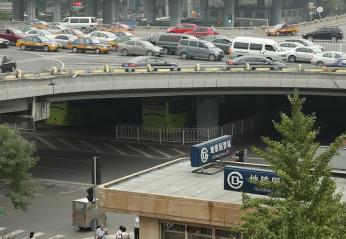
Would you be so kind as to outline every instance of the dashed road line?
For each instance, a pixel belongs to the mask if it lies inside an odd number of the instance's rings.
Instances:
[[[63,235],[58,235],[60,234],[56,235],[52,237],[48,238],[49,239],[57,239],[66,237]]]
[[[9,233],[3,236],[3,238],[7,238],[15,236],[24,232],[26,231],[24,230],[16,230],[14,231]]]
[[[112,145],[108,143],[104,142],[103,141],[103,145],[112,150],[122,155],[127,155],[129,154]]]
[[[41,236],[46,234],[42,232],[36,232],[38,233],[34,233],[34,238],[40,237]]]
[[[8,228],[4,227],[0,227],[0,232],[6,230]]]
[[[91,144],[84,140],[79,140],[79,142],[80,142],[94,151],[100,153],[105,153]]]
[[[138,148],[135,147],[129,144],[125,144],[126,146],[132,150],[137,152],[138,153],[147,157],[154,158],[155,158],[155,157]]]
[[[148,146],[146,147],[156,152],[161,155],[162,155],[167,158],[173,157],[171,155],[167,154],[167,153],[160,150],[156,148],[151,146]]]
[[[61,138],[57,138],[57,140],[63,144],[71,149],[76,151],[80,151],[80,149],[75,146],[71,144],[65,140]]]
[[[68,194],[76,192],[73,190],[69,191],[61,192],[58,192],[58,194]]]
[[[57,147],[48,141],[44,139],[44,138],[40,136],[36,136],[36,139],[40,141],[42,143],[48,147],[52,149],[57,149]]]
[[[172,150],[178,153],[179,154],[186,154],[186,153],[178,149],[174,148],[169,148]]]

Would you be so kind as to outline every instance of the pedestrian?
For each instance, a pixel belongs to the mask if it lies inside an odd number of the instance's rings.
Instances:
[[[134,230],[134,239],[139,239],[139,218],[137,215],[135,219]]]
[[[29,239],[35,239],[34,235],[35,233],[34,232],[30,232],[29,237]]]
[[[125,227],[121,225],[117,231],[116,234],[116,239],[130,239],[130,236],[128,232],[126,232],[126,227]]]
[[[108,234],[108,230],[105,228],[104,224],[101,224],[99,228],[96,231],[96,239],[106,239]]]

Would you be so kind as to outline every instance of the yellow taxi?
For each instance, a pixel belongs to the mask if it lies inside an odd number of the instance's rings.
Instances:
[[[282,24],[278,24],[269,29],[266,30],[266,34],[269,36],[287,35],[290,34],[292,35],[297,33],[299,30],[297,26],[297,25],[281,23]]]
[[[31,26],[36,28],[39,29],[44,29],[44,30],[48,29],[49,26],[47,22],[43,21],[33,21],[31,24]]]
[[[43,50],[47,52],[50,51],[59,51],[61,48],[61,44],[57,43],[54,41],[46,37],[40,36],[27,36],[21,39],[20,39],[16,42],[16,46],[22,50]]]
[[[113,33],[120,32],[124,32],[133,31],[133,28],[130,28],[128,25],[119,23],[114,23],[107,26],[105,26],[101,29],[104,31],[108,31]]]
[[[103,44],[97,39],[89,37],[82,37],[77,39],[72,42],[67,43],[67,47],[68,49],[72,49],[72,52],[76,53],[79,52],[84,52],[88,51],[91,52],[95,52],[96,54],[103,53],[107,53],[111,50],[111,46]]]

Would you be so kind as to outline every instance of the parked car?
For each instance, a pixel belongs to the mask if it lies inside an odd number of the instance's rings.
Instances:
[[[22,50],[43,50],[47,52],[50,51],[57,51],[61,49],[61,45],[60,44],[55,42],[55,41],[45,37],[39,36],[28,36],[24,38],[17,41],[16,46]]]
[[[163,69],[178,70],[179,68],[180,67],[176,64],[170,63],[160,57],[150,56],[140,56],[132,59],[127,62],[122,64],[122,67],[129,69],[130,69],[138,67],[145,67],[149,64],[155,69]]]
[[[199,38],[202,37],[213,35],[218,35],[219,33],[212,27],[197,27],[196,29],[189,31],[185,32],[185,34],[186,34],[192,35]]]
[[[311,61],[315,54],[320,53],[323,51],[319,51],[315,48],[309,47],[302,46],[304,47],[298,47],[293,49],[289,51],[287,51],[287,61],[293,63],[298,61],[301,62],[307,62],[311,63]]]
[[[330,40],[333,42],[337,42],[335,41],[343,39],[343,33],[341,29],[337,27],[324,27],[311,32],[305,33],[301,36],[305,39],[307,39],[311,41],[316,40]]]
[[[39,29],[47,29],[48,27],[48,23],[44,21],[39,20],[35,20],[30,23],[31,26],[36,28]]]
[[[180,34],[174,34],[170,33],[168,34],[164,34],[159,36],[158,40],[156,41],[156,45],[163,48],[164,54],[176,54],[178,45],[179,45],[179,42],[184,39],[198,39],[195,37],[190,35]]]
[[[173,27],[168,28],[166,32],[169,33],[184,33],[195,30],[197,27],[197,25],[196,24],[182,23],[180,24],[179,24]]]
[[[72,49],[72,52],[76,53],[83,52],[93,52],[97,54],[102,53],[108,53],[111,49],[111,47],[107,45],[103,44],[97,39],[92,38],[88,37],[82,37],[75,40],[71,43],[67,43],[67,47],[68,49]]]
[[[71,34],[76,36],[77,37],[82,37],[86,35],[81,31],[76,29],[70,28],[66,28],[64,29],[63,29],[59,32],[56,34]]]
[[[2,38],[0,38],[0,47],[3,48],[7,48],[9,44],[9,40]]]
[[[154,55],[159,56],[163,54],[163,50],[161,47],[155,46],[149,42],[148,41],[138,40],[130,40],[125,42],[118,45],[118,51],[122,53],[121,54],[125,56],[130,55],[150,55],[148,56]]]
[[[24,34],[29,35],[42,36],[50,39],[54,39],[55,37],[56,36],[52,34],[48,31],[43,29],[33,29],[28,31]]]
[[[208,41],[190,39],[192,40],[181,40],[178,46],[177,51],[177,55],[179,55],[182,59],[195,58],[207,59],[210,61],[220,60],[224,57],[224,53],[222,49],[218,48],[212,43]]]
[[[52,34],[58,34],[62,32],[68,28],[62,25],[49,25],[49,26],[46,30],[50,32]]]
[[[95,17],[67,17],[63,19],[64,26],[69,27],[67,28],[72,28],[80,30],[84,33],[85,33],[96,30],[97,25],[98,25]]]
[[[113,34],[113,33],[105,31],[96,31],[92,32],[87,36],[98,39],[102,44],[110,45],[113,50],[117,50],[118,42],[116,41],[118,37]]]
[[[60,34],[56,35],[54,40],[58,43],[61,44],[62,48],[63,48],[67,49],[68,47],[67,48],[68,43],[72,43],[73,41],[77,39],[77,37],[71,34]]]
[[[119,38],[124,37],[134,37],[134,35],[132,33],[128,32],[114,32],[116,33],[112,33]]]
[[[2,73],[7,72],[14,72],[16,69],[16,62],[9,56],[0,56],[0,61],[1,65],[0,66],[0,70]]]
[[[226,36],[218,36],[212,40],[211,41],[215,46],[223,50],[225,54],[229,54],[230,53],[230,49],[232,45],[232,39],[231,39]]]
[[[326,63],[325,66],[328,67],[346,67],[346,58],[340,58],[330,63]]]
[[[100,30],[104,31],[108,31],[113,33],[120,32],[126,32],[135,30],[128,25],[117,22],[118,23],[114,23],[109,25],[103,26]]]
[[[280,45],[278,46],[280,46],[282,50],[286,51],[289,50],[294,49],[294,48],[303,46],[305,46],[298,42],[282,42],[278,44]]]
[[[324,50],[323,46],[316,44],[315,45],[312,41],[305,39],[288,39],[284,41],[287,42],[292,42],[299,43],[303,45],[308,47],[312,47],[322,51],[324,51]]]
[[[0,37],[5,39],[9,40],[10,43],[16,43],[17,41],[18,40],[23,38],[28,35],[25,34],[21,31],[17,29],[13,29],[5,28],[0,30]]]
[[[328,52],[319,53],[314,55],[311,61],[311,64],[321,67],[329,63],[335,62],[337,59],[342,58],[346,58],[346,54],[343,52],[332,51],[328,51]]]
[[[272,70],[281,70],[287,66],[283,63],[279,62],[275,62],[270,60],[265,57],[256,55],[248,55],[246,56],[239,57],[231,60],[226,61],[226,65],[229,66],[244,66],[247,64],[249,64],[251,68],[262,67],[267,67],[271,69]]]
[[[282,35],[295,34],[299,31],[297,25],[282,23],[281,23],[274,26],[273,27],[266,30],[266,34],[269,36],[275,36]]]

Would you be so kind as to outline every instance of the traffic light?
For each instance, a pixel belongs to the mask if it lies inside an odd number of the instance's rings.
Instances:
[[[94,172],[96,171],[96,185],[100,185],[101,183],[101,159],[96,157],[94,157],[92,163],[92,184],[94,184],[94,178],[95,180]],[[96,170],[94,168],[94,164],[95,166],[94,160],[96,160]]]
[[[91,187],[86,190],[88,195],[87,196],[88,201],[90,202],[94,202],[94,191],[93,187]]]

